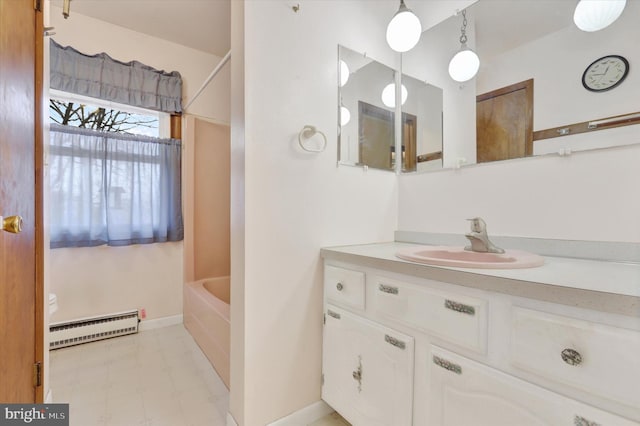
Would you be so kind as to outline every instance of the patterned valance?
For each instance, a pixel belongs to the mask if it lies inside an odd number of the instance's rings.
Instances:
[[[175,71],[170,73],[152,68],[137,61],[133,61],[125,63],[115,60],[105,53],[93,55],[86,55],[69,46],[63,47],[50,38],[50,88],[58,90],[164,112],[171,113],[182,113],[182,80],[180,74]]]

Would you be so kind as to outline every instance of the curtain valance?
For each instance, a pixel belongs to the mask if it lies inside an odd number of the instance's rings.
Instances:
[[[176,70],[170,73],[152,68],[137,61],[133,61],[125,63],[115,60],[105,53],[93,55],[86,55],[69,46],[63,47],[50,38],[50,88],[77,94],[159,111],[174,113],[182,112],[182,80],[180,75]]]

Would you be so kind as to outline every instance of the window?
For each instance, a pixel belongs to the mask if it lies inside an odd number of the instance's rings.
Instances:
[[[49,158],[50,192],[50,223],[51,247],[82,247],[106,244],[115,246],[183,240],[183,229],[181,207],[181,144],[179,140],[161,137],[169,133],[169,114],[87,98],[53,90],[50,105],[51,137]]]

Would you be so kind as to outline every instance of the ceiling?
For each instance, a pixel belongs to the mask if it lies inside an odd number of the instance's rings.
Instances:
[[[166,40],[221,57],[225,55],[230,49],[230,0],[72,0],[70,4],[70,19],[76,13],[84,15],[145,34]],[[53,6],[62,7],[62,0],[52,0]]]
[[[230,49],[230,16],[231,0],[71,0],[70,20],[77,13],[212,54],[222,58]],[[477,19],[477,35],[483,46],[490,46],[499,51],[507,50],[544,34],[556,31],[571,23],[572,11],[575,6],[575,1],[541,0],[530,1],[498,0],[480,2],[470,8],[470,19]],[[414,4],[414,10],[420,17],[428,6],[428,2],[420,1]],[[62,7],[62,0],[51,0],[53,5]],[[486,51],[481,53],[489,56],[500,52]],[[521,9],[523,4],[530,8],[525,12]]]

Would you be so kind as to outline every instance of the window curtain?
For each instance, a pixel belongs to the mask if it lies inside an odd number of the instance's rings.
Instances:
[[[176,139],[161,139],[136,135],[109,133],[52,124],[49,156],[50,174],[51,230],[50,228],[51,248],[68,247],[84,247],[102,245],[118,246],[182,240],[184,233],[181,206],[181,141]]]
[[[133,61],[125,63],[115,60],[105,53],[93,55],[86,55],[69,46],[63,47],[50,38],[50,88],[58,90],[130,105],[170,113],[182,113],[182,80],[180,74],[175,71],[170,73],[152,68],[137,61]]]

